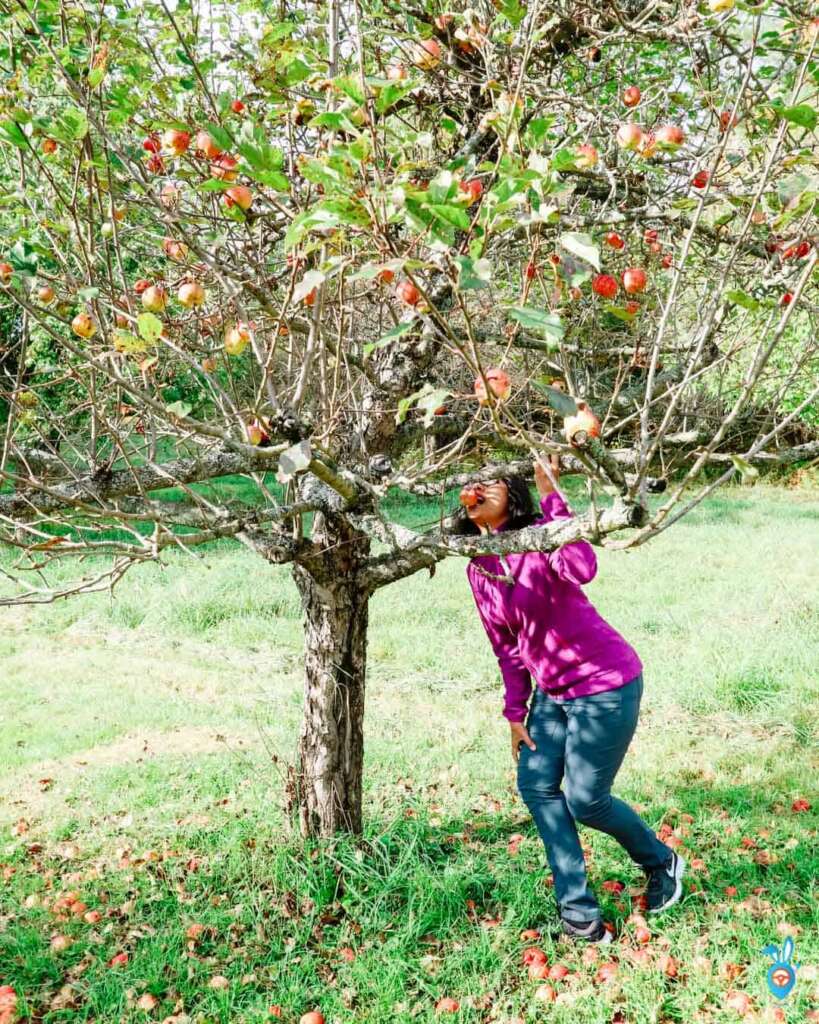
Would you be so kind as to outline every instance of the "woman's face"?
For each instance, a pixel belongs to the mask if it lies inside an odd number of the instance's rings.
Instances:
[[[483,532],[496,529],[505,522],[508,516],[508,489],[504,480],[480,482],[465,485],[460,494],[460,501],[465,506],[469,519]]]

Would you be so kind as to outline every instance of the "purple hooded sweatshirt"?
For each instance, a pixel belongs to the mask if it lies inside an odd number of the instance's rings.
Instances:
[[[495,575],[505,574],[498,555],[477,555],[467,564],[467,574],[480,616],[497,659],[505,685],[504,717],[511,722],[524,722],[532,689],[531,677],[552,698],[561,701],[614,689],[630,683],[644,668],[636,652],[617,631],[602,618],[580,588],[594,578],[598,564],[593,547],[586,541],[575,541],[549,553],[534,552],[512,553],[505,557],[515,581],[514,585],[486,577],[476,569],[476,563]],[[552,492],[539,500],[543,515],[532,525],[541,525],[553,520],[572,516],[560,493]]]

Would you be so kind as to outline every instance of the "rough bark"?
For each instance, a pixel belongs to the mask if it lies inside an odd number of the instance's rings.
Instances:
[[[301,835],[328,837],[339,831],[360,834],[362,826],[363,730],[369,592],[360,573],[369,553],[370,541],[338,516],[318,514],[314,523],[312,552],[294,565],[294,576],[301,598],[304,617],[304,712],[299,740],[294,799],[289,811],[297,811]]]

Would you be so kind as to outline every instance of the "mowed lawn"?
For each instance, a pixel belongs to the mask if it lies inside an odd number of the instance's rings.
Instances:
[[[646,547],[627,553],[603,551],[588,595],[636,647],[644,661],[646,688],[640,729],[618,780],[618,791],[676,843],[692,865],[685,902],[649,925],[651,940],[641,947],[631,914],[644,879],[612,840],[586,830],[591,875],[620,940],[605,952],[577,950],[549,937],[557,922],[542,845],[517,794],[496,663],[476,613],[460,558],[379,593],[372,602],[366,738],[366,838],[307,845],[288,833],[281,809],[284,780],[297,743],[301,696],[301,610],[290,575],[229,544],[133,571],[115,592],[42,607],[0,609],[0,984],[14,987],[20,1019],[38,1021],[262,1022],[277,1005],[285,1022],[319,1009],[328,1022],[432,1021],[442,996],[459,1001],[451,1021],[552,1021],[585,1024],[659,1024],[739,1020],[743,993],[750,1001],[746,1020],[803,1022],[819,1007],[817,868],[817,722],[819,718],[819,495],[816,491],[758,486],[725,490]],[[794,992],[780,1005],[767,990],[765,944],[779,945],[791,934],[801,966]],[[521,961],[524,929],[538,929],[549,964],[564,964],[571,974],[540,993]],[[618,964],[610,981],[596,980],[602,962]],[[424,518],[425,509],[407,507],[408,519]]]

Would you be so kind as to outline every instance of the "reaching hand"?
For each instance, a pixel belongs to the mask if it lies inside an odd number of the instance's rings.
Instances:
[[[554,483],[550,479],[541,461],[542,457],[534,459],[534,472],[536,484],[540,495],[543,496],[554,492],[559,481],[560,467],[560,458],[557,453],[553,453],[549,458],[549,464],[554,481]]]
[[[512,753],[514,761],[518,761],[520,744],[523,743],[531,750],[536,750],[536,745],[532,740],[523,722],[510,722],[511,733]]]

